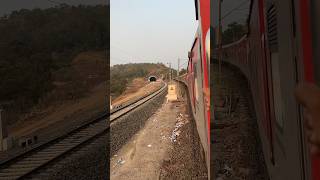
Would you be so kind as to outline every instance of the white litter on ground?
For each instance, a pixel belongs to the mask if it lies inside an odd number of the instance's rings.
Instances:
[[[148,147],[152,147],[151,143],[150,145],[149,143]]]
[[[117,162],[117,164],[119,164],[123,165],[125,163],[125,159],[124,161],[121,157]]]
[[[176,142],[177,140],[177,136],[179,136],[181,132],[179,129],[181,127],[185,124],[183,121],[183,115],[180,113],[176,119],[177,119],[177,121],[175,127],[175,128],[172,132],[172,133],[171,137],[168,138],[172,141],[170,142]]]

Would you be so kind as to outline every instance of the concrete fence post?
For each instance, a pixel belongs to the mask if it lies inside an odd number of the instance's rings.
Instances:
[[[3,151],[4,149],[4,139],[7,138],[6,124],[4,114],[4,110],[1,106],[0,108],[0,150]]]
[[[5,151],[11,149],[13,145],[13,140],[12,138],[8,138],[8,132],[7,128],[8,120],[8,105],[9,107],[10,103],[3,103],[5,104],[0,104],[0,151]]]

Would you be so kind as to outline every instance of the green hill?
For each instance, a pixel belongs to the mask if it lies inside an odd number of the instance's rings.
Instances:
[[[10,104],[10,108],[16,115],[27,112],[35,105],[43,101],[46,96],[55,89],[57,76],[60,84],[64,83],[75,82],[72,74],[72,60],[82,52],[95,51],[104,51],[108,48],[109,36],[108,9],[106,5],[88,6],[82,5],[76,6],[60,5],[55,7],[44,9],[35,9],[31,10],[23,9],[11,12],[10,14],[0,17],[0,75],[1,79],[0,84],[0,105],[4,103]]]
[[[111,95],[115,97],[119,96],[120,94],[124,92],[128,84],[135,78],[142,77],[147,79],[149,75],[155,75],[159,77],[164,77],[164,79],[168,79],[169,68],[164,65],[165,64],[159,63],[132,63],[128,64],[123,64],[111,66],[110,71],[110,86]],[[174,76],[176,75],[176,71],[172,70]]]

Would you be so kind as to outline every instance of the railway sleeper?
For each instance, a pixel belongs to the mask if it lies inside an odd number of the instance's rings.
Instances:
[[[43,151],[53,150],[56,148],[66,148],[72,147],[78,144],[76,143],[65,143],[61,144],[55,144],[54,146],[55,148],[53,149],[46,149]]]
[[[23,169],[23,171],[12,171],[4,172],[0,172],[0,179],[3,178],[8,178],[5,180],[11,179],[15,179],[12,177],[20,177],[26,174],[30,171],[34,169],[35,167],[27,169]]]
[[[53,147],[39,151],[36,152],[32,155],[36,155],[40,153],[41,155],[41,153],[50,152],[56,152],[65,151],[63,150],[67,149],[68,146],[66,144],[65,146]],[[74,147],[72,146],[70,145],[70,147]]]
[[[22,175],[31,170],[32,170],[38,166],[29,166],[27,167],[11,168],[1,170],[0,173],[0,178],[2,174],[3,175],[4,175],[8,173],[11,174],[9,173],[14,173],[20,175]]]
[[[45,156],[43,157],[28,157],[18,162],[18,163],[31,162],[40,162],[50,160],[53,158],[51,157]]]
[[[11,178],[9,179],[17,179],[21,176],[13,175],[9,177]],[[8,176],[2,177],[0,175],[0,180],[8,180]]]
[[[99,134],[97,133],[105,130],[104,126],[103,128],[97,128],[90,130],[88,130],[84,132],[80,132],[76,134],[66,138],[61,141],[66,141],[72,139],[72,140],[75,139],[86,138],[84,137],[92,136],[96,134]]]
[[[97,135],[97,130],[95,130],[97,129],[85,132],[78,134],[79,135],[82,137],[86,137],[95,135],[96,133]]]
[[[66,151],[64,149],[63,151],[51,152],[47,153],[49,152],[41,153],[42,154],[39,153],[34,156],[32,156],[38,158],[49,157],[53,157],[62,153]]]
[[[39,165],[39,163],[29,163],[31,162],[24,164],[13,164],[9,167],[14,169],[16,168],[19,169],[19,168],[30,167],[34,167]],[[1,173],[1,169],[0,171]]]
[[[82,142],[86,140],[88,138],[84,138],[84,137],[80,139],[71,139],[67,141],[60,142],[59,144],[65,144],[63,145],[70,144],[77,144]],[[51,148],[55,149],[54,146]]]
[[[45,160],[41,161],[34,161],[24,162],[20,162],[15,164],[11,164],[11,165],[1,170],[0,171],[0,172],[5,169],[12,168],[21,167],[36,166],[37,166],[42,163],[47,161],[48,160]]]
[[[83,142],[82,141],[79,141],[75,142],[66,142],[53,145],[52,146],[47,148],[41,151],[53,151],[58,150],[64,148],[72,147],[76,145],[78,145],[79,142]]]

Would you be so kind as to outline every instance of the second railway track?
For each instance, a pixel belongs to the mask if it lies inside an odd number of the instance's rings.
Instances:
[[[62,135],[42,144],[14,157],[8,159],[0,163],[0,180],[23,179],[27,179],[32,178],[32,175],[40,171],[48,165],[53,163],[57,160],[66,155],[98,138],[108,133],[109,127],[110,122],[116,121],[117,119],[135,109],[141,105],[151,100],[166,89],[166,84],[164,84],[162,88],[152,93],[138,99],[132,101],[124,105],[113,110],[110,114],[106,113],[103,114],[99,117],[92,121],[74,129],[69,132],[69,133]],[[108,118],[110,120],[108,123]]]
[[[213,108],[215,117],[211,121],[211,137],[213,137],[211,140],[211,174],[213,174],[215,179],[226,179],[245,180],[250,179],[263,180],[267,180],[268,178],[263,155],[256,119],[251,97],[251,92],[246,78],[239,69],[224,62],[221,67],[221,72],[219,75],[219,65],[215,63],[211,65],[212,73],[211,75],[212,85],[212,97],[214,108]]]

